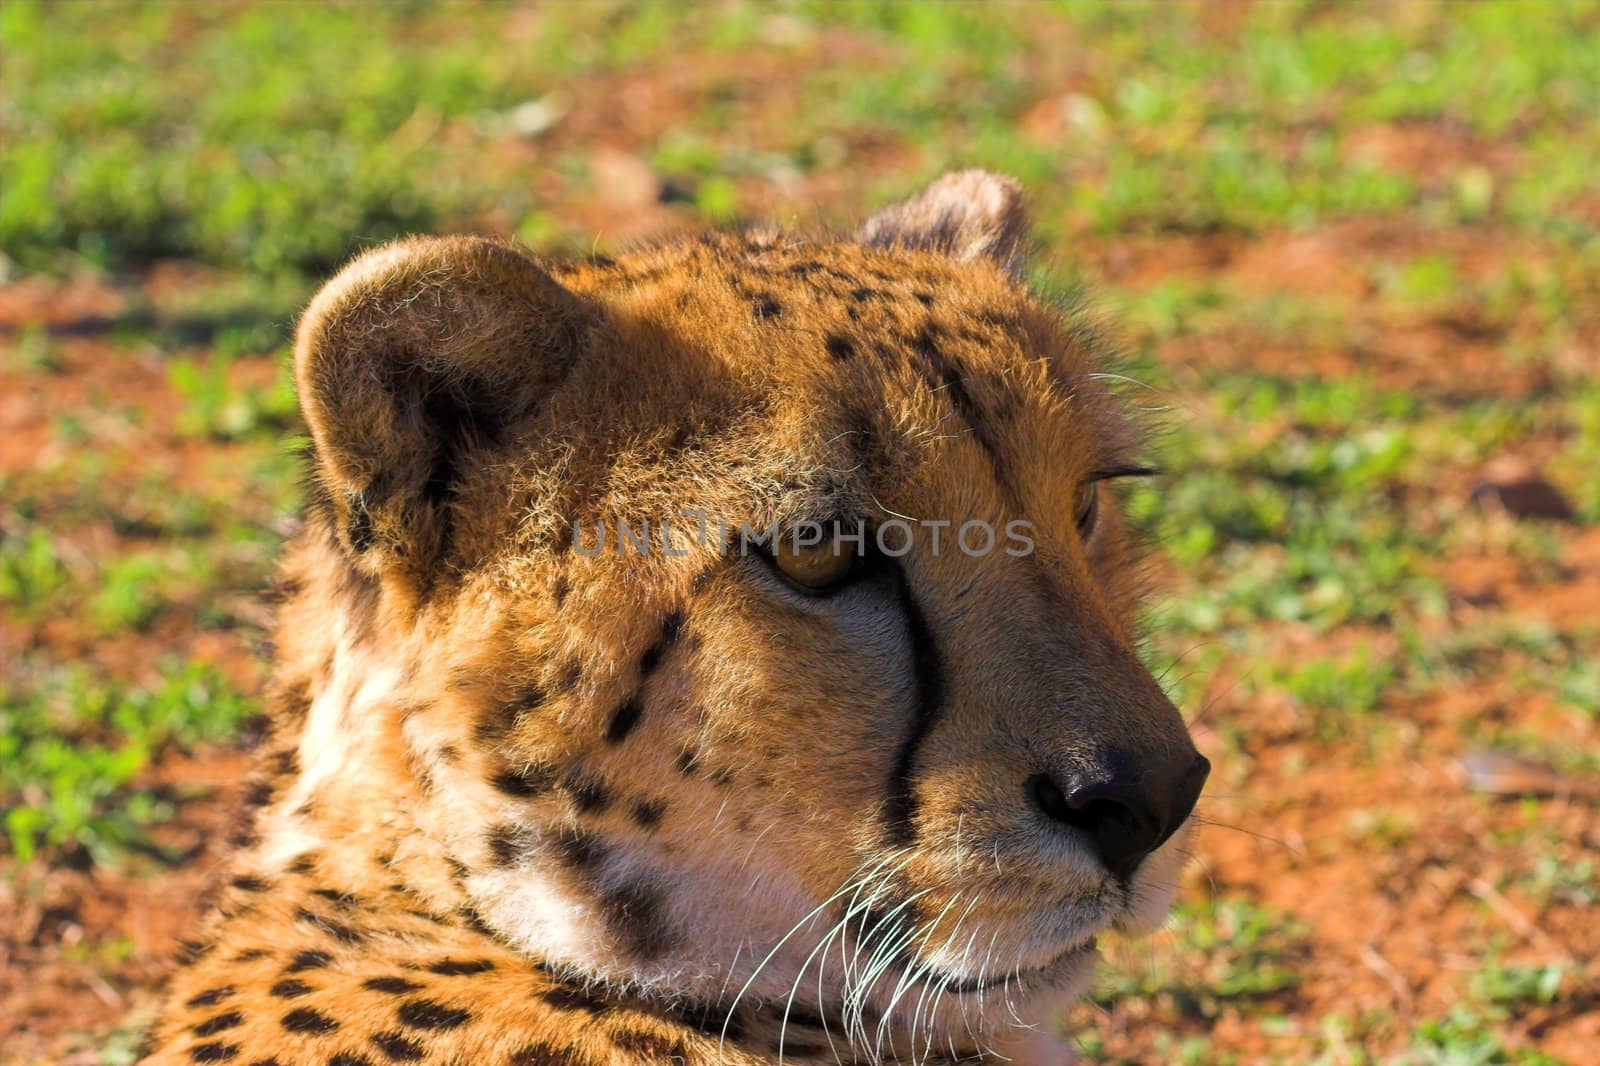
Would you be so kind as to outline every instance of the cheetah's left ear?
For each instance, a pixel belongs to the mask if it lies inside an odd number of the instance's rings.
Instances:
[[[865,222],[856,236],[861,243],[882,247],[900,246],[942,252],[963,263],[986,257],[1012,271],[1020,265],[1027,232],[1020,185],[1013,179],[976,169],[947,173],[912,198],[880,210]]]
[[[295,374],[301,406],[314,446],[314,472],[333,515],[340,544],[360,568],[374,576],[395,571],[423,579],[452,545],[457,490],[492,464],[492,451],[541,407],[577,359],[593,318],[581,300],[562,287],[520,246],[471,236],[402,240],[359,256],[322,289],[301,319],[296,343]]]

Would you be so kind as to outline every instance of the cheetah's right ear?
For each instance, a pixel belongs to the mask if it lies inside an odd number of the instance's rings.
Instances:
[[[977,169],[946,173],[910,199],[879,210],[862,225],[856,238],[868,246],[916,248],[943,253],[963,263],[986,257],[1008,270],[1018,270],[1026,250],[1027,227],[1020,185],[1012,178]]]
[[[403,569],[422,579],[449,547],[452,496],[459,480],[482,468],[476,453],[499,442],[506,430],[532,413],[565,376],[576,358],[591,317],[586,308],[516,245],[484,238],[412,238],[361,255],[324,286],[304,314],[297,333],[294,367],[301,407],[314,444],[314,467],[335,516],[339,540],[361,568],[372,575]]]

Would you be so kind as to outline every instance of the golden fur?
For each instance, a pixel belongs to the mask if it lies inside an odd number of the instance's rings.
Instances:
[[[993,1045],[1045,1057],[1054,1045],[1030,1029],[1082,991],[1098,931],[1152,925],[1166,910],[1185,834],[1179,831],[1126,878],[1111,877],[1082,835],[1050,823],[1027,805],[1024,782],[1119,754],[1155,765],[1194,758],[1182,721],[1133,652],[1134,570],[1126,533],[1110,499],[1084,524],[1086,485],[1135,464],[1136,433],[1103,378],[1091,338],[1016,280],[1023,226],[1014,182],[967,171],[872,219],[855,241],[756,233],[707,236],[606,260],[549,265],[510,243],[472,238],[411,239],[362,255],[322,289],[300,323],[294,370],[313,444],[308,514],[284,561],[270,738],[230,878],[153,1031],[149,1063],[735,1064],[784,1061],[965,1059]],[[929,550],[935,527],[917,523],[914,550],[825,597],[797,591],[767,561],[695,532],[686,509],[755,528],[815,518],[945,521],[946,551]],[[975,557],[947,548],[958,525],[1028,521],[1033,552]],[[680,529],[666,550],[594,553],[595,532],[669,519]]]

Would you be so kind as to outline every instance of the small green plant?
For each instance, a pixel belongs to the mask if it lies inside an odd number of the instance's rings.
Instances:
[[[180,431],[190,436],[207,436],[221,440],[234,439],[264,430],[280,430],[291,424],[297,411],[292,383],[284,373],[268,388],[260,389],[234,384],[230,376],[232,361],[224,356],[216,355],[204,361],[186,358],[175,360],[168,371],[172,385],[186,402],[176,421]]]
[[[1417,1066],[1561,1066],[1562,1060],[1535,1050],[1509,1050],[1493,1030],[1495,1020],[1464,1006],[1458,1006],[1446,1017],[1424,1021],[1414,1028],[1409,1052],[1399,1057],[1396,1061]]]
[[[1584,907],[1591,906],[1600,900],[1600,862],[1591,856],[1568,861],[1551,853],[1534,857],[1532,871],[1518,882],[1528,896],[1541,904],[1556,903]]]
[[[234,734],[254,706],[213,669],[200,663],[176,668],[154,688],[127,688],[92,681],[81,672],[56,673],[36,685],[18,686],[8,680],[0,689],[0,807],[4,807],[4,832],[11,851],[23,862],[42,852],[80,851],[102,864],[114,863],[125,850],[148,844],[147,829],[173,814],[172,799],[138,786],[138,779],[156,753],[171,745],[185,747]]]
[[[1510,1006],[1552,1003],[1560,996],[1568,968],[1559,963],[1543,965],[1507,965],[1500,960],[1497,953],[1491,952],[1483,961],[1482,966],[1472,977],[1469,983],[1469,993],[1475,1001],[1498,1006]]]
[[[165,583],[169,570],[159,555],[138,554],[106,562],[100,567],[96,590],[88,603],[88,616],[102,633],[112,633],[127,629],[140,629],[157,616],[166,604]]]
[[[1125,998],[1170,1000],[1181,1013],[1196,1018],[1214,1018],[1226,1001],[1241,1010],[1256,1002],[1264,1002],[1299,985],[1298,964],[1307,950],[1307,930],[1294,920],[1240,898],[1220,898],[1179,904],[1168,924],[1175,941],[1169,946],[1151,945],[1148,951],[1116,952],[1092,998],[1106,1006]]]
[[[67,581],[66,572],[58,560],[56,549],[51,537],[43,528],[31,528],[16,534],[8,530],[0,533],[0,599],[12,610],[23,616],[37,613]]]

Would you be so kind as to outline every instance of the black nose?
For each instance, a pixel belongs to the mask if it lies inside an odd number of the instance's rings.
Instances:
[[[1121,880],[1130,877],[1143,859],[1167,840],[1192,812],[1211,767],[1205,757],[1194,753],[1190,758],[1155,767],[1141,767],[1135,759],[1108,759],[1108,770],[1072,774],[1063,783],[1049,773],[1034,774],[1025,785],[1032,804],[1054,822],[1078,829],[1087,835],[1108,871]]]

